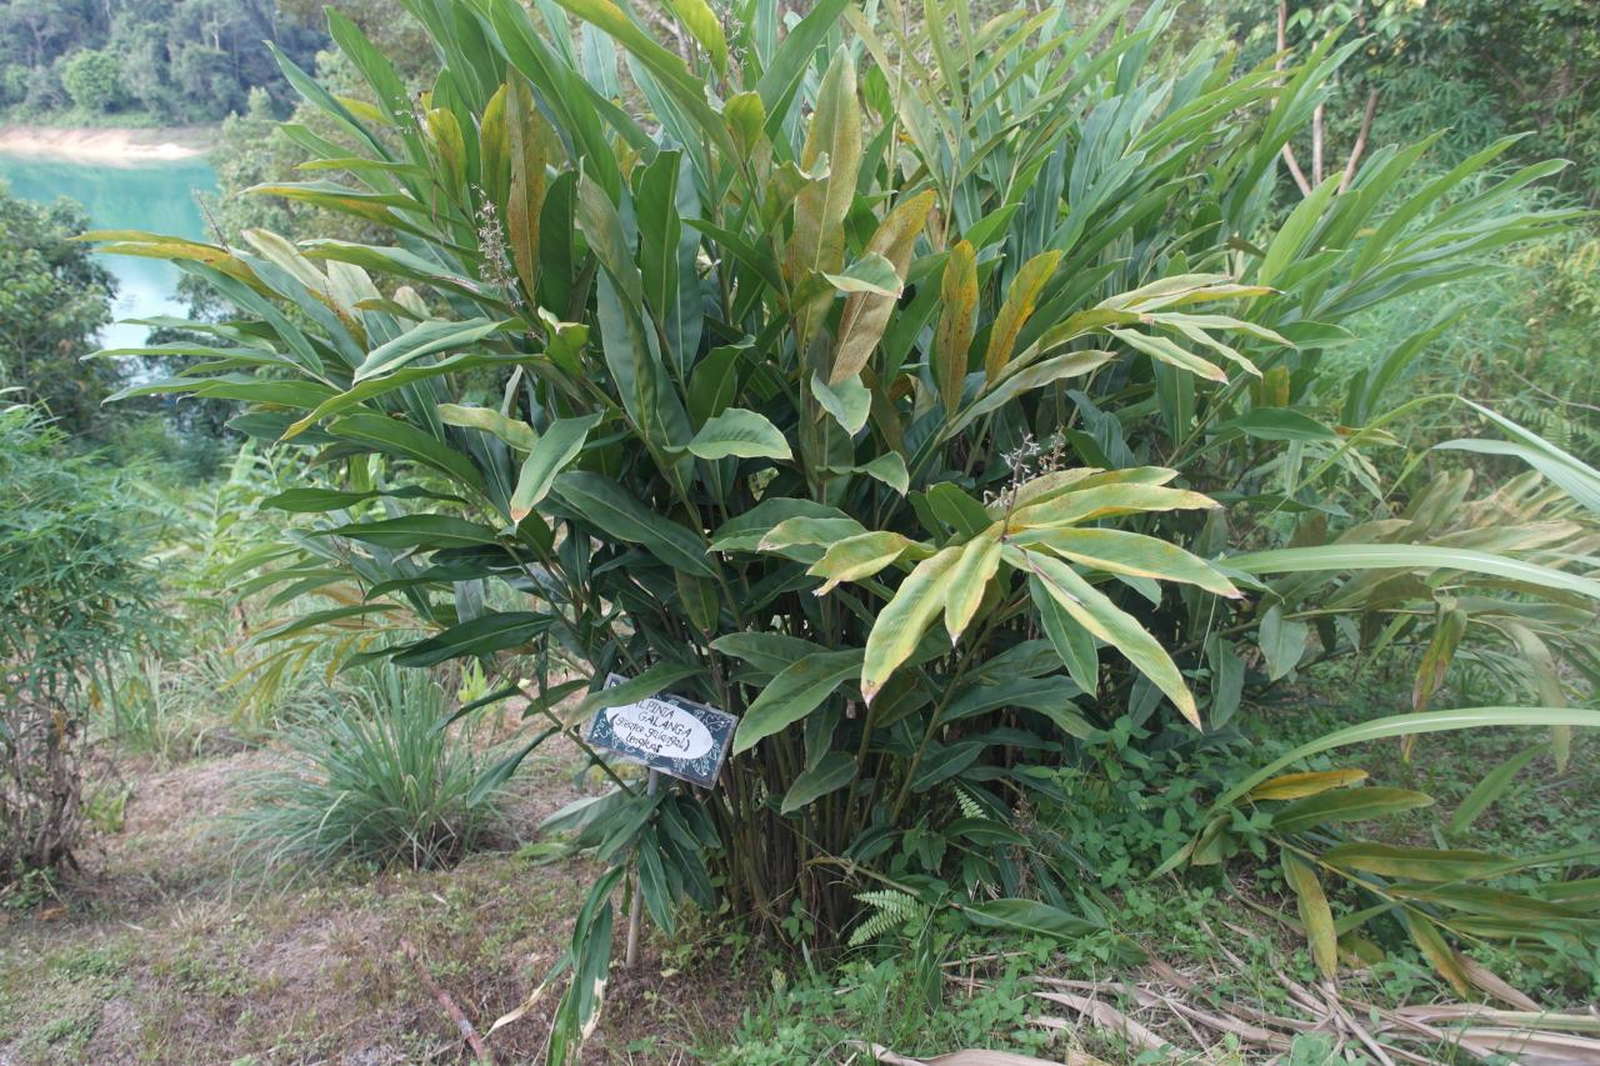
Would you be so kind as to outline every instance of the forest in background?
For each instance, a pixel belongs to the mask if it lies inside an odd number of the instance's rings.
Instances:
[[[244,111],[251,88],[263,88],[285,107],[293,96],[263,42],[272,42],[298,62],[309,64],[328,40],[319,22],[280,8],[276,0],[5,0],[0,3],[0,112],[19,122],[100,125],[150,125],[218,122],[232,112]]]

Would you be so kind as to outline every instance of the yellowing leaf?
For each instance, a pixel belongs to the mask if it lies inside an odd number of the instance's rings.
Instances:
[[[1288,800],[1304,798],[1335,788],[1347,787],[1365,780],[1369,773],[1361,769],[1341,769],[1326,771],[1292,773],[1273,778],[1251,789],[1247,796],[1253,800]]]
[[[960,403],[967,370],[969,351],[974,334],[978,289],[975,250],[969,242],[961,241],[949,250],[941,285],[942,309],[934,346],[934,369],[935,381],[948,414],[953,414]]]
[[[1443,681],[1459,644],[1466,630],[1469,620],[1466,612],[1456,609],[1444,613],[1436,625],[1429,646],[1422,659],[1413,685],[1412,708],[1416,711],[1424,710]]]
[[[1005,560],[1017,569],[1033,574],[1071,618],[1100,640],[1117,648],[1133,665],[1162,691],[1191,723],[1200,728],[1199,713],[1193,696],[1176,665],[1161,644],[1134,619],[1080,576],[1066,563],[1042,554],[1008,546],[1003,551]]]
[[[1012,539],[1018,545],[1043,547],[1070,561],[1106,572],[1193,584],[1219,595],[1236,598],[1242,595],[1231,583],[1203,560],[1164,540],[1122,530],[1068,527],[1029,531]]]
[[[671,9],[699,44],[705,49],[718,73],[726,76],[729,50],[723,29],[716,15],[705,0],[668,0]]]
[[[546,166],[555,159],[559,145],[554,132],[535,104],[528,83],[518,74],[512,74],[506,99],[505,124],[507,149],[510,159],[510,180],[505,211],[505,235],[510,247],[511,258],[527,300],[535,306],[538,302],[540,219],[546,196]]]
[[[1039,254],[1024,264],[1013,280],[991,330],[984,360],[986,380],[991,384],[997,379],[1009,361],[1019,333],[1034,311],[1038,295],[1057,267],[1063,253],[1057,249]]]
[[[808,569],[808,574],[827,578],[826,582],[814,592],[816,596],[825,595],[839,584],[873,575],[895,562],[916,543],[901,534],[889,531],[871,531],[834,542],[817,562]]]
[[[836,385],[856,375],[864,368],[883,333],[896,303],[895,297],[878,293],[863,292],[851,295],[846,301],[841,319],[829,383]],[[931,189],[902,200],[880,223],[865,249],[866,254],[877,254],[889,262],[900,279],[904,278],[917,235],[921,232],[936,201],[936,195]]]
[[[892,600],[881,610],[867,640],[861,679],[863,698],[870,703],[894,671],[909,657],[926,630],[944,606],[953,571],[963,549],[959,545],[944,549],[920,563],[903,581]]]
[[[1000,545],[996,531],[990,530],[975,537],[965,545],[952,573],[946,604],[945,623],[953,644],[970,623],[982,601],[985,592],[998,569],[1001,557]]]
[[[1337,940],[1333,917],[1325,893],[1314,869],[1308,862],[1284,850],[1282,864],[1286,879],[1296,895],[1299,912],[1314,960],[1323,977],[1330,980],[1335,977],[1337,965]]]

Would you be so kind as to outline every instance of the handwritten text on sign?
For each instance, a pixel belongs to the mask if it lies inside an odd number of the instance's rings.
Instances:
[[[658,771],[709,788],[716,780],[738,718],[722,711],[669,694],[659,695],[601,710],[591,718],[585,733],[590,744]],[[615,676],[608,679],[608,688],[624,680]]]

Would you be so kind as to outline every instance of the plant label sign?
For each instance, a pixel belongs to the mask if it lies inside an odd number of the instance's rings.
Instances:
[[[723,711],[667,693],[599,710],[589,721],[584,738],[592,745],[654,770],[702,787],[711,788],[717,779],[738,719]],[[626,680],[611,674],[607,688]]]

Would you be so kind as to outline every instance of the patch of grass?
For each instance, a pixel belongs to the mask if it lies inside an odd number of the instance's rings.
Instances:
[[[286,736],[290,766],[257,774],[243,784],[247,806],[233,822],[243,857],[280,869],[327,870],[350,860],[380,868],[399,865],[421,870],[449,865],[490,838],[497,821],[497,797],[476,787],[485,765],[463,734],[439,729],[450,709],[445,693],[426,673],[385,666],[366,671],[353,686],[351,703],[338,713],[324,714]]]
[[[1035,1053],[1049,1044],[1049,1034],[1027,1023],[1032,1008],[1023,979],[1029,960],[1016,960],[992,982],[965,995],[948,995],[938,1009],[929,1009],[920,991],[922,980],[912,963],[890,956],[875,962],[860,958],[845,963],[830,975],[811,974],[793,981],[781,970],[772,971],[770,994],[760,1007],[747,1013],[728,1044],[701,1051],[707,1061],[718,1066],[788,1066],[793,1063],[838,1061],[848,1040],[871,1041],[912,1057],[970,1047]]]

